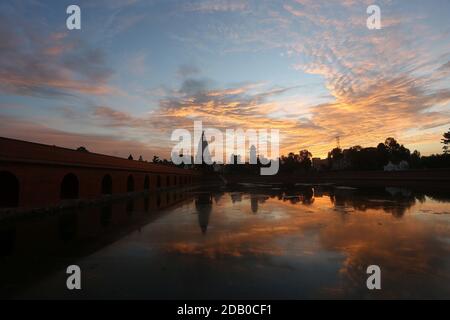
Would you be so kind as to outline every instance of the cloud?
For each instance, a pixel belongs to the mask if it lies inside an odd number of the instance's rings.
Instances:
[[[37,121],[24,120],[12,117],[0,116],[0,136],[22,140],[42,143],[75,149],[82,145],[92,152],[110,155],[126,158],[130,154],[136,156],[143,155],[144,159],[151,160],[155,154],[161,154],[165,151],[155,146],[150,146],[146,143],[116,135],[84,134],[63,131],[47,127],[36,122]]]
[[[277,99],[285,94],[295,91],[296,87],[278,88],[271,88],[259,83],[250,83],[222,88],[217,88],[214,81],[206,79],[185,79],[177,90],[167,91],[168,95],[160,100],[158,108],[147,114],[136,116],[105,106],[95,108],[93,114],[102,125],[111,128],[117,127],[131,128],[145,132],[152,132],[166,137],[165,142],[170,147],[170,132],[177,128],[192,129],[193,121],[200,120],[206,126],[222,129],[279,129],[282,136],[281,145],[283,154],[307,148],[316,156],[326,154],[330,149],[330,144],[334,143],[336,136],[340,136],[347,146],[360,145],[376,145],[389,136],[396,136],[413,128],[430,129],[450,122],[447,115],[447,121],[441,112],[427,112],[433,105],[450,103],[450,89],[430,91],[416,79],[405,75],[389,79],[381,79],[366,90],[359,90],[356,84],[352,90],[338,80],[333,87],[334,102],[304,107],[302,101],[293,101],[293,111],[285,115],[272,116],[283,107],[283,102]],[[415,143],[414,138],[406,135],[408,143]],[[416,142],[423,138],[418,135]]]
[[[101,120],[106,121],[106,125],[112,127],[144,127],[148,125],[149,121],[143,118],[139,117],[134,117],[128,113],[116,110],[112,108],[105,106],[98,106],[93,108],[93,115]]]
[[[247,1],[243,0],[197,0],[195,1],[190,1],[184,5],[185,10],[190,11],[196,11],[208,13],[215,12],[228,12],[241,11],[245,11],[249,9],[249,5]]]
[[[0,90],[5,93],[23,95],[56,96],[78,94],[76,93],[99,95],[111,92],[107,83],[113,71],[106,65],[106,59],[102,50],[91,47],[86,43],[75,37],[69,36],[64,32],[47,34],[41,28],[31,29],[28,24],[21,20],[13,21],[4,15],[0,14],[0,62]]]
[[[256,79],[250,74],[247,79],[236,79],[237,84],[222,84],[223,79],[210,79],[204,72],[202,65],[176,63],[176,81],[182,81],[179,85],[154,85],[152,100],[160,103],[148,107],[148,112],[132,113],[137,109],[123,101],[93,101],[92,118],[102,129],[113,130],[127,129],[124,135],[133,136],[153,134],[156,145],[165,139],[166,146],[170,146],[168,139],[172,130],[178,128],[190,128],[194,120],[202,120],[205,124],[218,128],[276,128],[281,130],[283,152],[296,151],[307,147],[315,156],[324,156],[335,145],[335,136],[340,135],[342,147],[375,145],[389,136],[395,136],[400,142],[407,141],[412,146],[420,144],[424,139],[440,152],[439,139],[431,143],[439,127],[449,122],[450,92],[448,88],[449,54],[449,32],[429,23],[433,17],[430,10],[423,10],[419,15],[389,1],[380,1],[383,28],[379,30],[368,30],[365,25],[367,1],[320,1],[304,0],[276,2],[262,0],[257,2],[249,1],[189,1],[178,8],[185,15],[194,15],[198,12],[209,13],[171,38],[182,40],[187,48],[208,52],[208,57],[216,58],[226,54],[229,59],[237,52],[259,58],[258,52],[280,53],[298,73],[300,85],[307,85],[311,75],[322,82],[326,91],[314,88],[303,97],[297,86],[279,86],[269,73],[264,79]],[[66,33],[36,34],[22,22],[12,23],[2,16],[0,32],[0,88],[3,92],[27,95],[51,96],[84,93],[93,96],[112,92],[108,84],[113,72],[108,67],[107,58],[102,51]],[[106,18],[105,29],[117,25],[108,35],[127,30],[141,21],[145,11],[129,12],[129,5],[116,9]],[[137,76],[143,69],[145,54],[138,52],[128,60],[129,68]],[[178,26],[172,25],[169,31],[172,35]]]
[[[200,73],[200,69],[197,66],[188,64],[182,64],[184,65],[180,65],[177,71],[177,75],[182,78],[186,78],[198,75]]]
[[[130,57],[127,63],[128,67],[127,69],[133,74],[136,75],[141,75],[145,74],[148,70],[147,61],[147,53],[143,52],[137,52]]]
[[[450,61],[447,62],[440,67],[439,70],[450,70]]]
[[[185,79],[180,85],[179,89],[169,91],[167,96],[161,99],[158,108],[146,114],[140,115],[134,115],[106,106],[97,106],[92,109],[92,115],[100,126],[113,129],[124,128],[129,133],[130,131],[139,132],[143,135],[149,136],[158,141],[159,145],[167,145],[167,154],[174,143],[169,140],[172,131],[178,128],[192,130],[195,120],[202,121],[204,126],[216,128],[221,130],[232,129],[279,129],[288,134],[295,132],[300,125],[312,131],[320,129],[317,125],[311,123],[309,119],[287,117],[283,119],[278,119],[271,117],[271,112],[279,108],[276,102],[270,101],[296,88],[276,88],[268,87],[260,83],[244,83],[237,86],[230,86],[222,88],[217,88],[212,80],[202,79]]]
[[[448,47],[438,45],[450,39],[446,35],[428,25],[430,10],[419,13],[397,8],[389,1],[379,2],[382,12],[382,30],[372,31],[366,28],[366,9],[371,1],[320,1],[298,0],[276,5],[268,1],[260,1],[257,6],[251,4],[252,14],[228,26],[221,20],[209,21],[206,29],[194,30],[190,36],[196,39],[197,48],[216,48],[218,54],[225,52],[282,49],[293,62],[294,68],[300,73],[321,76],[330,95],[329,102],[309,106],[309,121],[297,121],[297,128],[291,126],[291,121],[282,120],[286,125],[284,142],[296,150],[300,144],[311,149],[315,154],[324,155],[333,146],[336,135],[340,135],[343,146],[348,147],[354,144],[373,145],[384,140],[385,136],[409,137],[407,131],[416,128],[434,128],[450,119],[448,111],[430,112],[437,106],[448,105]],[[241,125],[244,121],[232,118],[233,113],[221,111],[222,101],[212,101],[206,107],[202,103],[209,98],[197,96],[192,100],[187,99],[183,102],[168,99],[165,103],[177,106],[181,114],[188,115],[191,101],[195,102],[192,110],[208,119],[218,114],[223,116],[225,122],[235,121]],[[235,105],[249,105],[248,96],[236,96]],[[255,103],[260,107],[268,107],[272,112],[283,107],[282,103],[266,105]],[[266,124],[277,126],[277,122],[266,113]],[[238,114],[253,120],[243,109]],[[438,151],[439,140],[434,143]]]
[[[284,9],[292,15],[291,22],[315,31],[313,36],[296,40],[295,34],[291,39],[290,46],[292,59],[301,61],[293,67],[300,72],[322,76],[332,97],[330,102],[310,107],[311,122],[322,128],[327,128],[319,134],[303,132],[312,150],[322,155],[337,135],[341,136],[341,142],[345,148],[356,144],[373,145],[391,134],[399,138],[408,136],[407,132],[413,129],[436,127],[450,120],[449,112],[431,112],[433,107],[444,106],[450,102],[449,97],[450,90],[444,84],[448,75],[442,72],[435,72],[436,66],[440,66],[439,71],[445,69],[445,64],[441,66],[442,51],[432,55],[428,49],[434,45],[429,29],[421,27],[419,21],[423,18],[413,13],[395,15],[389,3],[381,3],[383,29],[376,32],[369,31],[361,22],[365,22],[365,16],[358,11],[361,6],[351,6],[343,11],[335,6],[333,12],[327,10],[326,4],[319,1],[312,4],[307,1],[297,1],[297,4],[284,5]],[[419,134],[416,141],[411,144],[420,142]],[[440,144],[438,139],[434,145]]]
[[[107,7],[114,9],[121,9],[138,4],[138,3],[142,1],[139,0],[102,0],[98,1],[94,1],[96,2],[90,5],[94,5],[102,7],[102,8]]]
[[[212,81],[190,79],[186,79],[182,84],[180,89],[176,95],[170,96],[160,101],[160,107],[157,112],[162,116],[170,116],[176,125],[176,118],[181,122],[201,120],[208,124],[217,128],[236,127],[244,128],[250,125],[253,128],[260,128],[267,127],[269,123],[273,127],[281,127],[286,122],[274,119],[269,119],[270,112],[274,107],[268,99],[270,97],[280,95],[290,89],[288,88],[259,88],[260,84],[250,83],[244,84],[240,86],[232,86],[224,88],[214,88]]]

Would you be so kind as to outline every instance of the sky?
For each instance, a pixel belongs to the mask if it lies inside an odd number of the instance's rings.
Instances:
[[[324,157],[334,147],[338,135],[342,149],[357,145],[374,146],[392,136],[411,150],[418,149],[423,155],[442,152],[440,140],[450,126],[450,1],[350,0],[195,0],[103,0],[85,1],[3,0],[0,4],[0,136],[74,148],[84,145],[89,151],[125,157],[130,153],[150,160],[153,156],[168,157],[175,142],[169,139],[175,129],[192,129],[195,120],[202,120],[203,126],[221,129],[279,129],[281,154],[307,149],[316,157]],[[68,30],[66,8],[73,3],[81,8],[81,30]],[[381,11],[381,29],[367,29],[367,6],[377,4]]]

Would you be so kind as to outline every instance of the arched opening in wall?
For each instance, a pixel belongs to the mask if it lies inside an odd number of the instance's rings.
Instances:
[[[158,174],[157,179],[156,187],[159,188],[161,187],[161,176],[159,175]]]
[[[170,185],[170,176],[167,176],[166,179],[166,186],[169,187]]]
[[[101,191],[102,194],[105,195],[111,195],[112,193],[112,179],[110,175],[108,174],[104,176],[102,180]]]
[[[3,171],[0,174],[0,208],[7,208],[18,207],[19,203],[19,182],[15,175],[9,172]]]
[[[72,173],[68,173],[70,174],[65,175],[61,183],[60,192],[60,198],[63,199],[75,199],[79,198],[79,182],[77,176]]]
[[[134,190],[134,179],[132,175],[129,175],[127,181],[127,192],[133,192]]]
[[[144,181],[144,190],[149,190],[150,188],[150,179],[148,175],[146,175]]]

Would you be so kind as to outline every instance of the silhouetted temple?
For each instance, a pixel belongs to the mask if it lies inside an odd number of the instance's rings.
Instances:
[[[201,137],[199,141],[196,158],[195,161],[197,164],[211,164],[212,160],[211,156],[209,152],[208,142],[206,139],[204,131],[203,131]]]

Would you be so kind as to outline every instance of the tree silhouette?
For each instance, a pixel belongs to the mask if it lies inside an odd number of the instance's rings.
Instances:
[[[301,163],[303,161],[309,160],[308,159],[312,158],[312,153],[307,150],[301,150],[299,153]]]
[[[341,149],[337,147],[333,149],[328,153],[328,157],[333,160],[337,160],[342,158],[343,156],[342,149]]]
[[[400,147],[399,143],[394,139],[396,138],[389,137],[387,139],[386,137],[385,143],[384,143],[388,150],[397,150],[395,149],[401,148]]]
[[[301,150],[299,153],[299,159],[301,166],[303,169],[308,170],[312,167],[312,163],[311,159],[312,157],[312,153],[307,150]]]
[[[443,134],[444,139],[441,139],[441,141],[444,145],[443,148],[443,152],[444,154],[448,154],[449,152],[449,146],[448,146],[450,143],[450,129],[449,131]]]
[[[404,145],[400,145],[394,138],[390,137],[385,140],[385,146],[387,151],[389,155],[389,160],[396,164],[403,160],[408,161],[410,158],[410,150],[404,147]]]
[[[411,154],[410,163],[411,167],[414,168],[419,168],[421,164],[421,155],[419,151],[417,150],[413,150],[415,151]]]
[[[76,150],[80,152],[90,153],[89,152],[84,146],[81,146],[76,149]]]

